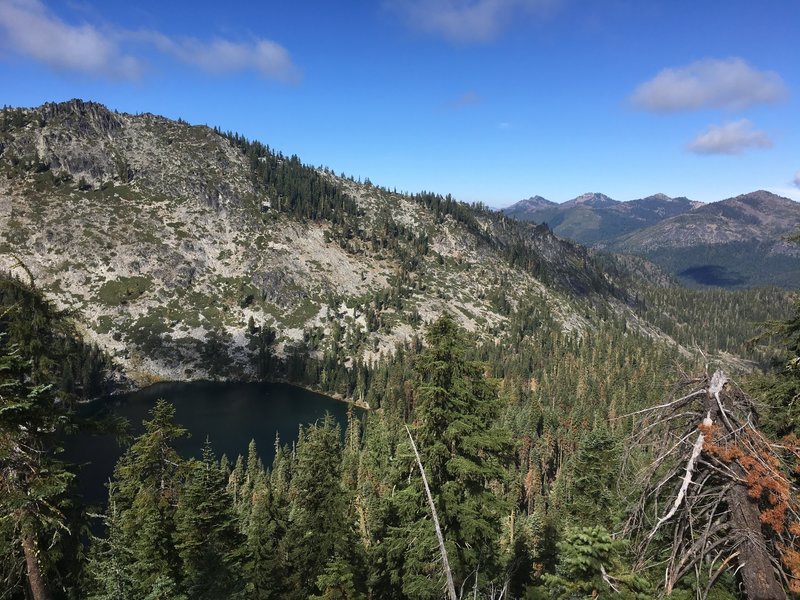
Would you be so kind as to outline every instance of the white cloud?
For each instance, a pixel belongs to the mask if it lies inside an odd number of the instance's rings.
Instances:
[[[738,154],[749,148],[770,148],[774,144],[765,131],[754,130],[751,122],[745,118],[737,121],[718,125],[711,125],[688,145],[688,150],[700,154]]]
[[[220,74],[252,69],[258,72],[264,77],[289,82],[297,82],[300,78],[300,71],[293,63],[287,50],[278,44],[269,40],[259,39],[249,43],[217,39],[207,42],[194,38],[182,38],[174,39],[157,32],[141,32],[128,36],[134,39],[151,44],[159,51],[170,56],[176,61],[196,67],[211,73]]]
[[[404,15],[412,27],[443,36],[451,41],[472,43],[492,41],[516,16],[540,13],[558,4],[561,0],[389,0],[388,5]]]
[[[95,76],[131,79],[139,77],[144,69],[143,60],[134,55],[134,49],[144,46],[168,56],[177,62],[193,66],[215,74],[252,70],[267,78],[296,83],[300,78],[300,71],[293,63],[286,49],[273,41],[258,38],[249,42],[237,42],[221,39],[205,41],[194,38],[171,38],[159,32],[103,31],[89,24],[76,26],[66,23],[53,13],[39,0],[0,0],[0,32],[5,31],[5,41],[0,36],[0,44],[12,52],[32,58],[54,69],[85,72]]]
[[[740,58],[723,59],[706,59],[692,63],[685,67],[664,69],[654,78],[638,86],[631,98],[632,103],[637,107],[658,112],[673,112],[711,107],[732,110],[740,110],[755,104],[778,102],[789,94],[781,77],[773,71],[760,71],[750,66]]]
[[[122,52],[117,43],[109,36],[88,24],[76,26],[65,23],[53,14],[38,0],[5,0],[0,3],[0,30],[4,30],[5,40],[0,43],[9,50],[29,57],[58,70],[75,70],[97,75],[121,78],[136,78],[141,72],[141,64],[139,60]]]
[[[793,180],[796,187],[800,188],[800,171],[799,171],[795,173],[794,180]]]

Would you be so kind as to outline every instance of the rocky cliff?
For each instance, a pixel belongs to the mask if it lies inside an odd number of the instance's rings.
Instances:
[[[620,293],[582,248],[555,238],[547,229],[517,223],[504,216],[434,195],[405,196],[302,165],[296,157],[287,157],[237,136],[148,114],[120,114],[92,102],[73,101],[30,109],[4,109],[0,117],[0,267],[26,277],[23,264],[38,285],[63,307],[74,311],[88,336],[110,352],[119,366],[135,381],[225,376],[247,378],[255,375],[253,354],[262,342],[277,356],[296,351],[370,361],[417,333],[422,323],[446,310],[456,315],[464,327],[487,339],[501,333],[514,306],[534,305],[568,329],[581,328],[592,315],[585,308],[599,302],[625,313]]]

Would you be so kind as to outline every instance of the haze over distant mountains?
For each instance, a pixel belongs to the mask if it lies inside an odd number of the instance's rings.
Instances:
[[[516,219],[548,224],[557,235],[597,248],[644,256],[688,284],[740,287],[759,285],[798,286],[800,282],[800,250],[784,238],[800,229],[800,203],[762,190],[711,203],[705,204],[682,197],[672,198],[663,194],[622,202],[600,193],[587,193],[559,205],[537,195],[504,208],[503,213]]]

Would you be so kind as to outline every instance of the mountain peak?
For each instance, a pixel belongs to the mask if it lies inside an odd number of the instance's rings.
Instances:
[[[568,206],[585,205],[595,207],[610,206],[619,202],[601,193],[586,193],[577,197],[562,204],[562,206]]]
[[[62,123],[65,127],[73,129],[80,133],[85,133],[93,129],[105,134],[121,129],[121,124],[116,114],[103,105],[95,102],[72,99],[68,101],[56,103],[46,103],[39,108],[43,121],[48,122],[57,121]]]
[[[731,201],[752,202],[757,202],[777,204],[782,204],[793,203],[794,201],[790,199],[765,190],[758,190],[751,192],[727,199]]]
[[[788,227],[787,231],[791,231],[796,226],[800,212],[800,205],[794,201],[765,190],[751,192],[704,205],[695,210],[696,213],[719,216],[736,221],[745,221],[749,223],[764,223],[777,224],[782,221]]]
[[[538,195],[536,195],[517,202],[502,210],[505,213],[512,213],[516,214],[529,213],[546,208],[556,206],[556,203]]]
[[[647,200],[672,201],[674,199],[663,193],[657,193],[652,195],[651,195],[644,198],[642,199]]]

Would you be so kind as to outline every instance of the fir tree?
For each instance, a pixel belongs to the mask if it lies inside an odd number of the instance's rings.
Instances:
[[[181,489],[175,514],[175,544],[181,564],[182,587],[189,597],[197,600],[236,596],[240,580],[236,575],[239,548],[244,541],[237,528],[230,500],[226,493],[222,471],[217,463],[208,440],[204,443],[201,461],[193,460],[188,465],[185,485]]]
[[[255,500],[253,504],[249,520],[246,525],[246,557],[244,568],[247,579],[246,597],[256,600],[268,600],[284,598],[284,581],[286,570],[284,555],[280,546],[286,532],[286,518],[281,513],[281,508],[273,497],[269,484],[265,482],[254,491]]]
[[[67,488],[73,476],[63,463],[55,459],[50,441],[55,435],[62,434],[69,425],[69,414],[59,405],[52,385],[34,385],[30,380],[31,361],[25,360],[18,348],[4,344],[4,335],[0,333],[0,429],[0,512],[3,516],[2,537],[7,546],[2,551],[4,561],[16,562],[16,556],[22,556],[25,566],[24,571],[33,600],[49,598],[46,574],[46,539],[57,539],[69,530],[61,506],[65,501]]]
[[[309,595],[320,591],[316,585],[317,579],[324,573],[329,561],[337,557],[344,558],[353,539],[352,528],[346,521],[346,498],[341,480],[341,458],[340,429],[328,415],[323,421],[301,430],[297,446],[296,465],[291,484],[291,503],[289,524],[285,540],[288,563],[289,597],[305,598]]]
[[[28,285],[6,275],[0,275],[0,516],[0,575],[3,589],[11,594],[25,586],[33,599],[46,598],[57,588],[73,594],[79,574],[82,551],[79,530],[83,522],[82,510],[71,497],[72,467],[59,458],[61,443],[82,424],[73,411],[72,404],[77,397],[70,392],[79,388],[76,374],[70,366],[87,360],[92,349],[83,343],[65,314],[56,310],[32,284]],[[102,369],[104,363],[96,351],[92,369]]]
[[[126,547],[123,543],[119,523],[119,513],[115,502],[111,500],[105,515],[106,538],[94,538],[87,569],[89,575],[88,594],[88,600],[126,600],[134,595],[135,583],[130,566],[133,560],[133,554],[130,548]]]
[[[481,365],[467,359],[463,335],[451,316],[445,315],[428,327],[426,334],[427,346],[418,357],[416,364],[415,414],[416,427],[414,433],[442,524],[456,588],[481,586],[494,579],[501,577],[497,543],[502,517],[510,509],[503,496],[505,468],[510,461],[512,447],[510,433],[497,425],[500,406],[495,387],[484,375]],[[398,509],[414,522],[408,535],[420,536],[403,551],[405,556],[403,587],[406,594],[415,597],[435,597],[438,565],[431,571],[430,565],[435,563],[436,544],[425,501],[421,494],[421,486],[416,483],[398,495]]]
[[[621,551],[624,544],[616,540],[602,527],[569,528],[564,538],[558,545],[559,553],[559,564],[555,575],[546,575],[545,580],[549,589],[551,598],[563,599],[603,597],[607,595],[632,600],[645,600],[654,596],[648,588],[646,580],[632,573],[624,565],[621,558]]]
[[[109,493],[109,503],[119,514],[109,521],[109,539],[119,539],[117,547],[131,553],[126,567],[131,578],[135,583],[134,596],[143,597],[157,589],[166,590],[178,585],[181,576],[179,555],[173,540],[175,529],[175,511],[182,483],[181,476],[185,463],[174,447],[175,440],[186,435],[186,430],[173,422],[175,410],[172,405],[160,399],[151,412],[152,419],[144,422],[145,432],[138,437],[117,464]],[[121,565],[124,560],[121,556],[106,553],[105,560]]]
[[[574,457],[572,490],[567,510],[573,525],[602,525],[608,527],[616,525],[617,516],[615,512],[620,504],[616,493],[619,470],[620,449],[617,442],[604,426],[594,428],[582,436]]]

